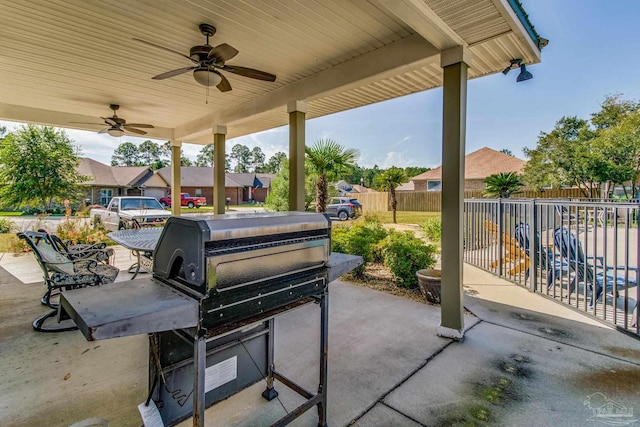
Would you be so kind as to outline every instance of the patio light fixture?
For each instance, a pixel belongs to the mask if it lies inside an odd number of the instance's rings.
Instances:
[[[108,134],[113,137],[120,137],[124,135],[124,130],[117,128],[111,128],[107,130],[107,132]]]
[[[200,84],[208,87],[212,86],[216,86],[220,83],[222,79],[220,75],[216,72],[215,72],[203,67],[204,68],[196,68],[193,72],[193,76],[196,81]]]
[[[520,67],[520,73],[515,81],[519,82],[531,79],[534,76],[530,72],[526,70],[526,67],[524,63],[522,63],[523,59],[517,58],[519,59],[511,59],[509,65],[503,70],[503,74],[506,75],[512,69],[516,67]]]

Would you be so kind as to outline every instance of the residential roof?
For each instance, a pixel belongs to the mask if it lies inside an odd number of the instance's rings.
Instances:
[[[526,161],[492,149],[487,146],[465,156],[465,179],[483,179],[493,174],[500,173],[515,172],[519,174],[523,172]],[[412,178],[411,181],[419,181],[438,180],[442,178],[442,170],[440,166],[423,173]]]
[[[110,166],[89,158],[80,158],[80,163],[78,169],[78,174],[89,177],[89,180],[85,182],[85,185],[119,187],[123,187],[136,186],[141,179],[151,172],[150,168],[146,166],[134,167]]]
[[[415,191],[415,182],[413,181],[409,181],[408,183],[404,183],[398,186],[395,190],[398,191]]]
[[[184,187],[211,187],[214,185],[213,178],[213,167],[199,167],[183,166],[181,169],[181,185]],[[272,174],[237,173],[225,172],[225,187],[252,187],[254,182],[254,177],[258,177],[264,188],[269,188],[272,178],[276,176]],[[170,187],[172,181],[171,176],[171,167],[168,166],[155,171]]]
[[[377,192],[377,191],[371,188],[366,187],[358,184],[354,184],[352,187],[352,189],[351,193],[370,193]]]

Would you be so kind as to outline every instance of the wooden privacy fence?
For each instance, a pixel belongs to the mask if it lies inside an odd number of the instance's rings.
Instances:
[[[397,211],[405,211],[441,212],[441,191],[403,191],[396,193],[398,202]],[[370,193],[351,193],[350,197],[358,199],[363,206],[363,211],[391,211],[390,200],[390,194],[387,192],[374,192]],[[580,198],[584,196],[579,189],[573,188],[568,189],[548,190],[540,192],[527,190],[512,196],[513,199],[525,198],[532,199],[571,198]],[[464,199],[476,199],[483,198],[482,191],[476,190],[464,192]]]

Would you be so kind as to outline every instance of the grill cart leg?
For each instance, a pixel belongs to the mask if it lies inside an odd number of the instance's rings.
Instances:
[[[205,383],[206,361],[206,336],[205,331],[199,331],[194,338],[194,389],[193,412],[193,427],[204,427],[205,399]]]
[[[267,386],[266,390],[262,392],[262,397],[269,401],[273,400],[278,396],[278,392],[274,388],[274,372],[275,368],[274,363],[274,340],[275,342],[274,333],[274,318],[268,319],[268,325],[269,329],[268,333],[267,350],[267,364],[268,368],[266,380],[267,382]]]
[[[317,404],[318,412],[318,427],[327,427],[327,398],[326,391],[327,393],[328,363],[328,320],[329,316],[328,309],[328,294],[325,290],[320,299],[321,319],[320,352],[320,375],[319,380],[318,393],[321,397],[321,401]]]

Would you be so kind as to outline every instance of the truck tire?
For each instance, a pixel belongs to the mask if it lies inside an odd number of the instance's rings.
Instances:
[[[340,221],[346,221],[349,217],[349,215],[347,211],[342,210],[338,212],[338,217]]]
[[[126,227],[124,223],[123,222],[119,222],[118,229],[118,230],[122,230],[127,228]]]
[[[192,207],[193,209],[195,205],[194,203],[190,201],[189,203],[188,201],[187,207],[192,209]]]

